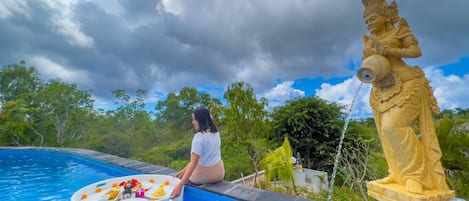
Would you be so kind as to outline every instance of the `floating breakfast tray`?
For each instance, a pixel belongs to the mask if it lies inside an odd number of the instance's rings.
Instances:
[[[133,175],[113,178],[97,182],[84,187],[74,193],[71,198],[71,201],[146,201],[150,200],[161,201],[168,201],[174,188],[180,181],[179,179],[172,176],[153,174],[142,174],[140,175]],[[182,201],[184,189],[182,189],[181,194],[175,201]]]

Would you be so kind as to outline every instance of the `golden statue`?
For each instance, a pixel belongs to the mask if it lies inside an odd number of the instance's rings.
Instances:
[[[396,1],[388,4],[386,0],[361,0],[365,7],[364,20],[370,35],[364,37],[363,61],[362,66],[357,73],[360,80],[366,83],[372,83],[372,90],[370,96],[370,101],[383,150],[388,166],[388,176],[380,180],[369,182],[367,184],[369,195],[380,200],[424,200],[429,199],[448,200],[454,198],[454,191],[449,190],[446,180],[445,173],[440,161],[441,153],[431,113],[439,113],[439,109],[431,88],[421,68],[417,66],[411,67],[404,62],[402,58],[414,58],[422,56],[417,39],[411,31],[405,19],[399,17]],[[419,135],[414,131],[414,125],[418,125]]]

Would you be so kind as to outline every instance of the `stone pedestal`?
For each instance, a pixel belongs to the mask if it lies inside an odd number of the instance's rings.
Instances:
[[[305,168],[302,170],[304,170],[306,178],[306,183],[310,184],[310,190],[315,193],[318,193],[325,190],[328,190],[328,176],[327,172],[326,172]]]
[[[295,185],[298,186],[305,186],[306,176],[305,178],[305,173],[303,171],[295,170],[294,169],[295,181]]]
[[[404,185],[390,184],[380,184],[374,181],[370,181],[372,182],[367,182],[368,195],[380,201],[449,201],[455,197],[455,192],[451,190],[445,191],[428,190],[424,190],[423,194],[416,194],[407,192]]]

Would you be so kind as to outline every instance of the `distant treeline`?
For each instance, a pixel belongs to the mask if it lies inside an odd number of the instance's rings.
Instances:
[[[200,107],[205,107],[210,110],[222,137],[222,155],[226,170],[226,180],[233,180],[260,170],[260,162],[265,155],[281,145],[285,136],[289,139],[294,153],[300,152],[304,166],[313,169],[331,172],[337,147],[344,123],[345,114],[341,112],[345,106],[323,100],[317,97],[305,97],[287,101],[284,105],[268,110],[268,99],[257,97],[249,83],[243,82],[232,83],[223,94],[224,102],[192,87],[185,87],[176,93],[168,93],[165,100],[158,101],[153,111],[146,110],[145,98],[148,93],[144,90],[137,90],[133,96],[123,89],[113,90],[115,109],[107,110],[95,109],[90,91],[82,90],[75,84],[66,83],[58,79],[45,81],[40,79],[36,67],[26,67],[25,62],[3,66],[0,72],[0,100],[1,104],[0,123],[0,146],[52,146],[86,148],[154,164],[180,169],[188,162],[193,131],[191,120],[192,111]],[[442,162],[448,173],[448,181],[459,197],[469,197],[468,192],[462,189],[469,189],[469,150],[467,146],[469,139],[467,119],[468,109],[457,108],[453,110],[444,110],[435,120],[443,154]],[[383,157],[373,118],[352,120],[345,135],[344,150],[350,153],[369,153],[367,166],[371,171],[365,175],[365,180],[385,176],[387,167]],[[337,177],[336,185],[350,184],[350,177],[344,172]]]

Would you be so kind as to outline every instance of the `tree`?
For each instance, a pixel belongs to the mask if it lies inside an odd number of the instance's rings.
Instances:
[[[456,111],[457,118],[460,119],[464,119],[467,114],[469,111],[469,109],[457,108],[453,109]]]
[[[119,106],[116,110],[112,110],[107,113],[113,119],[114,123],[113,127],[123,131],[129,132],[134,138],[140,133],[144,134],[145,132],[149,132],[152,128],[146,128],[147,126],[152,124],[151,113],[146,111],[144,99],[147,93],[146,91],[141,89],[137,90],[136,94],[135,99],[132,100],[125,90],[121,89],[117,89],[111,92],[115,95],[115,104]],[[148,136],[151,133],[147,133]]]
[[[86,133],[88,128],[87,123],[93,108],[93,101],[89,92],[85,91],[79,90],[75,84],[67,84],[58,80],[52,80],[47,83],[43,89],[39,91],[35,97],[35,103],[43,113],[37,117],[36,121],[49,122],[55,130],[57,144],[62,145],[67,141],[73,141],[82,138]]]
[[[52,80],[47,83],[43,83],[38,77],[37,71],[34,67],[26,68],[24,61],[19,64],[7,65],[0,73],[0,92],[2,96],[2,108],[5,122],[2,128],[4,133],[9,133],[10,139],[16,145],[34,145],[38,146],[58,144],[63,145],[66,140],[75,140],[81,138],[86,133],[87,127],[86,125],[87,115],[92,112],[92,101],[88,92],[78,90],[76,85],[69,85],[57,80]],[[27,129],[20,130],[21,125],[25,125]],[[16,129],[13,132],[8,129]]]
[[[453,110],[455,110],[457,115],[459,115],[463,114],[464,116],[465,110],[461,108],[456,108]]]
[[[453,119],[454,112],[455,111],[446,109],[444,110],[440,113],[440,118],[444,118]]]
[[[19,63],[21,64],[12,64],[4,66],[0,73],[0,93],[1,103],[3,104],[9,101],[16,100],[20,98],[26,98],[23,96],[39,91],[42,85],[42,82],[39,78],[37,70],[33,67],[26,68],[24,60]],[[28,103],[31,100],[27,100]]]
[[[169,93],[166,99],[162,101],[158,101],[156,108],[156,113],[155,113],[157,124],[162,125],[166,125],[164,129],[169,130],[174,133],[181,133],[186,132],[192,129],[192,114],[194,110],[200,107],[207,107],[210,111],[215,123],[217,122],[221,105],[221,101],[215,98],[211,98],[209,94],[200,92],[195,88],[184,87],[178,94],[174,93]],[[177,135],[173,137],[177,138],[181,136]]]
[[[253,167],[256,174],[255,179],[256,180],[259,169],[260,161],[268,148],[268,144],[267,140],[270,134],[271,129],[267,119],[267,113],[264,109],[267,105],[267,99],[263,98],[257,100],[252,87],[248,83],[242,82],[236,82],[229,86],[223,97],[227,100],[227,105],[223,111],[223,123],[226,127],[224,135],[225,134],[228,138],[225,140],[235,144],[231,146],[239,146],[245,148],[251,161]]]
[[[2,112],[0,116],[0,132],[2,137],[1,144],[8,145],[21,146],[30,145],[39,146],[43,146],[45,142],[45,132],[42,132],[42,128],[38,128],[35,126],[47,127],[43,124],[37,124],[33,121],[31,119],[35,112],[35,108],[28,107],[26,102],[22,99],[18,100],[12,100],[7,102],[2,105]]]
[[[45,144],[47,132],[42,132],[49,126],[46,124],[37,124],[34,119],[40,112],[38,105],[35,105],[34,101],[36,93],[42,88],[43,83],[39,78],[36,69],[33,67],[27,68],[24,61],[21,61],[20,64],[16,64],[6,65],[0,72],[0,95],[2,111],[0,118],[0,131],[3,135],[2,140],[4,144],[20,146],[29,145],[41,146]]]
[[[114,102],[116,109],[98,112],[94,112],[93,119],[91,126],[92,128],[88,137],[77,145],[85,148],[89,148],[108,153],[124,157],[136,156],[141,154],[157,144],[161,142],[161,134],[156,128],[155,124],[152,118],[152,113],[147,111],[145,101],[146,91],[141,89],[136,91],[135,96],[129,95],[125,89],[116,89],[112,91],[114,98]]]
[[[341,111],[341,107],[334,103],[329,103],[317,97],[306,98],[300,98],[286,102],[285,106],[275,108],[272,114],[272,119],[276,142],[280,141],[283,137],[288,136],[294,150],[301,153],[305,161],[302,163],[307,167],[325,171],[332,170],[334,162],[334,157],[339,140],[343,123],[343,119]]]

